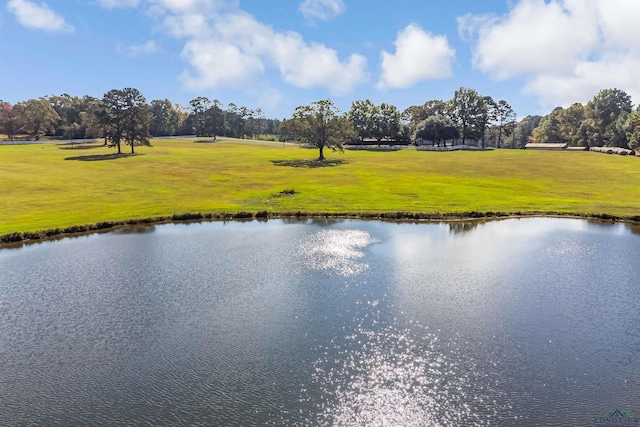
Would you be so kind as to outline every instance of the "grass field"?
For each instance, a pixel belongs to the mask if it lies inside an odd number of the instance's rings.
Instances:
[[[555,152],[512,150],[477,152],[418,152],[411,150],[384,153],[361,151],[327,152],[328,166],[316,167],[317,151],[279,143],[255,144],[231,140],[210,143],[187,140],[153,140],[153,147],[139,147],[137,155],[117,157],[112,149],[93,144],[71,146],[55,144],[0,146],[0,234],[41,230],[102,222],[161,217],[184,213],[291,212],[348,214],[404,212],[426,214],[462,214],[470,212],[551,213],[629,217],[640,215],[640,159],[586,152]]]

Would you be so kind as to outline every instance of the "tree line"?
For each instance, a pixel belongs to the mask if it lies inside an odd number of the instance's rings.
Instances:
[[[229,104],[225,107],[220,101],[198,96],[185,106],[171,103],[168,99],[147,101],[137,89],[129,88],[108,91],[101,99],[85,96],[81,98],[67,94],[32,99],[13,105],[0,101],[0,129],[10,140],[23,135],[37,140],[43,137],[64,139],[103,138],[120,151],[120,145],[148,144],[149,137],[183,135],[216,136],[248,138],[269,136],[281,140],[302,140],[317,146],[322,150],[326,146],[337,146],[344,142],[390,144],[426,143],[436,146],[473,143],[485,147],[521,148],[527,143],[563,142],[571,146],[611,146],[635,149],[640,145],[640,109],[634,109],[629,95],[619,89],[603,89],[585,105],[577,103],[568,108],[558,107],[546,116],[526,116],[518,122],[514,111],[507,101],[481,95],[475,89],[460,87],[450,100],[432,100],[400,111],[396,106],[386,103],[376,105],[369,100],[355,100],[348,111],[343,113],[328,99],[297,107],[289,119],[282,120],[266,118],[261,110]]]
[[[283,138],[303,140],[319,148],[319,160],[324,159],[323,150],[327,147],[340,147],[344,141],[358,144],[404,144],[429,142],[435,146],[458,143],[465,144],[469,141],[479,141],[483,148],[488,139],[492,140],[498,148],[512,134],[516,127],[516,114],[506,100],[494,101],[490,96],[483,96],[473,89],[463,87],[456,91],[452,99],[447,101],[432,100],[418,106],[412,106],[401,112],[393,105],[385,103],[376,105],[369,100],[359,100],[353,102],[349,111],[342,115],[331,100],[321,100],[306,106],[297,107],[290,119],[284,120],[279,129]]]
[[[606,89],[600,91],[594,98],[585,105],[576,103],[567,108],[558,107],[548,115],[540,118],[538,125],[534,128],[531,134],[531,142],[543,143],[552,142],[563,142],[571,146],[595,147],[599,146],[618,147],[634,149],[638,148],[640,141],[640,108],[633,109],[630,96],[623,91],[616,89]]]
[[[412,106],[401,112],[395,106],[383,103],[377,106],[369,100],[354,101],[349,111],[342,115],[330,100],[317,101],[307,106],[297,107],[290,119],[283,121],[280,129],[283,137],[306,141],[319,148],[322,160],[324,147],[340,147],[342,142],[363,143],[430,143],[435,146],[474,143],[484,148],[489,145],[499,148],[522,148],[528,143],[566,143],[571,146],[581,146],[585,147],[606,146],[636,149],[640,147],[640,106],[634,110],[629,95],[619,89],[603,89],[585,105],[577,103],[566,109],[559,107],[546,116],[527,116],[517,122],[516,114],[507,101],[481,95],[475,89],[460,87],[449,101],[431,100],[417,106]]]
[[[116,143],[137,133],[137,137],[150,137],[188,135],[209,136],[223,136],[241,138],[265,134],[276,135],[281,120],[265,118],[260,109],[251,109],[231,103],[225,107],[217,100],[210,100],[205,97],[198,97],[190,101],[188,105],[174,104],[167,99],[147,102],[145,98],[136,88],[126,88],[121,90],[114,89],[104,94],[101,99],[88,96],[78,97],[67,94],[47,96],[18,103],[14,105],[0,100],[0,131],[11,140],[22,137],[37,140],[42,138],[63,139],[115,138]],[[141,128],[137,131],[132,128],[127,131],[123,128],[125,111],[129,111],[129,126]]]

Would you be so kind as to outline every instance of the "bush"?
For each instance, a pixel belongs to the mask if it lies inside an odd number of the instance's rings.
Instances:
[[[200,213],[184,213],[182,214],[176,214],[172,215],[171,220],[176,221],[201,220],[204,216]]]
[[[0,242],[3,243],[8,243],[19,242],[23,240],[23,234],[21,233],[16,232],[14,233],[10,233],[0,236]]]
[[[239,212],[232,215],[233,220],[234,219],[248,219],[253,218],[253,214],[249,212]]]
[[[114,226],[114,223],[105,221],[106,222],[99,222],[95,225],[95,229],[100,230],[104,229],[111,228]]]

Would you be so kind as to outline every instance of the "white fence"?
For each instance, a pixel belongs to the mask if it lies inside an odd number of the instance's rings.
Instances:
[[[443,147],[434,146],[426,145],[422,145],[417,147],[416,146],[416,150],[421,151],[451,151],[466,150],[473,151],[478,150],[482,150],[481,147],[466,145],[459,145]],[[485,147],[484,151],[485,150],[492,150],[494,147]]]

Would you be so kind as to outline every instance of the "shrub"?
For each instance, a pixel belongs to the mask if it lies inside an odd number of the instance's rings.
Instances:
[[[234,219],[246,219],[253,218],[253,214],[249,212],[239,212],[232,215],[233,220]]]
[[[0,236],[0,242],[5,243],[9,243],[18,242],[23,240],[23,235],[22,233],[14,232],[15,233],[10,233]]]

